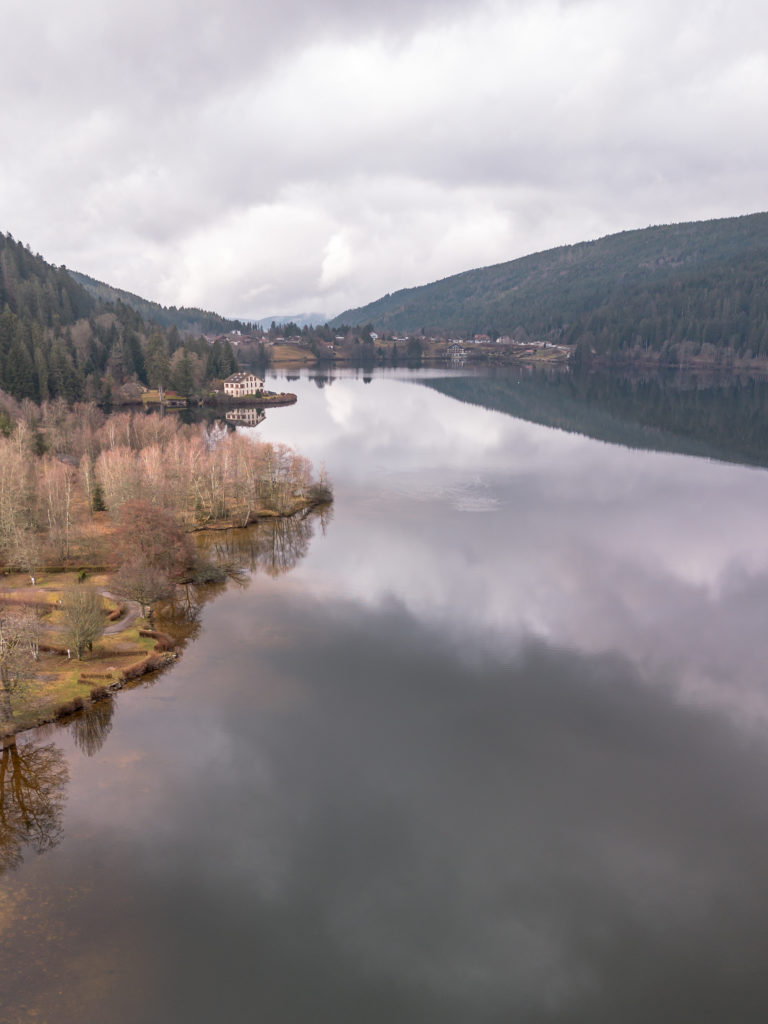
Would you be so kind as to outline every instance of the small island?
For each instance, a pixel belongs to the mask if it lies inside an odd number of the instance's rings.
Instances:
[[[72,713],[144,674],[160,669],[177,657],[175,637],[153,627],[152,606],[170,599],[186,586],[223,582],[229,570],[194,536],[204,531],[243,528],[260,521],[297,520],[333,501],[331,490],[323,475],[315,476],[309,461],[286,446],[261,443],[229,430],[223,423],[183,425],[177,417],[150,413],[120,412],[108,415],[92,404],[47,403],[10,409],[15,415],[0,441],[0,546],[5,575],[0,583],[0,738]]]

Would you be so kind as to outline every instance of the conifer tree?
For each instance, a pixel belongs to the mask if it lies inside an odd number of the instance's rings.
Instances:
[[[161,400],[164,389],[168,386],[170,379],[170,362],[165,339],[159,331],[154,331],[147,342],[145,362],[147,376],[149,384],[160,392]]]
[[[35,401],[39,398],[34,366],[25,345],[18,338],[12,344],[6,360],[5,371],[5,384],[8,391],[15,397],[19,399],[28,398]]]

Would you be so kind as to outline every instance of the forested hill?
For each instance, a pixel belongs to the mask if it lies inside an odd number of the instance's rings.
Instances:
[[[71,276],[64,268],[57,268],[49,264],[11,236],[0,233],[0,314],[6,307],[14,314],[24,319],[51,326],[55,323],[66,325],[91,314],[96,306],[96,302]]]
[[[213,312],[187,307],[167,307],[97,280],[82,273],[70,270],[69,275],[100,303],[115,304],[119,301],[137,312],[144,320],[165,327],[175,326],[179,331],[200,334],[210,334],[225,333],[235,330],[247,331],[247,327],[239,321],[227,319]]]
[[[566,246],[494,266],[465,272],[428,285],[392,293],[366,306],[344,312],[332,323],[373,324],[378,331],[425,332],[466,337],[479,333],[511,335],[579,344],[585,353],[662,352],[675,362],[687,354],[698,354],[704,346],[729,350],[736,355],[768,355],[768,212],[740,217],[655,227],[608,236],[595,241]]]
[[[237,369],[237,362],[228,340],[216,340],[212,346],[202,337],[183,335],[175,325],[165,327],[145,320],[119,298],[108,304],[89,293],[63,268],[55,268],[11,236],[0,233],[0,389],[17,399],[31,399],[34,403],[60,397],[69,402],[88,400],[107,403],[118,397],[136,397],[142,386],[172,388],[186,398],[203,393],[210,379],[226,377]]]

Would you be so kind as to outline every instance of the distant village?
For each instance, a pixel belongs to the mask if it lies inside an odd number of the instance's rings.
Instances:
[[[300,328],[297,324],[274,325],[268,329],[255,328],[249,332],[235,330],[223,335],[204,335],[209,344],[229,342],[241,365],[265,367],[270,366],[312,365],[323,363],[366,367],[429,364],[457,365],[489,363],[493,364],[531,360],[552,362],[565,361],[571,357],[571,347],[543,339],[530,339],[521,327],[511,335],[476,334],[466,337],[447,336],[421,331],[415,334],[376,332],[371,326],[334,328],[327,325]]]
[[[174,390],[173,386],[149,387],[133,378],[114,390],[112,400],[114,404],[184,408],[191,404],[241,406],[225,416],[228,421],[253,425],[261,421],[255,407],[249,415],[242,406],[258,401],[258,406],[288,404],[296,401],[296,395],[266,391],[265,375],[269,367],[296,369],[307,367],[331,368],[335,366],[348,366],[370,371],[377,367],[505,365],[516,363],[563,363],[571,358],[572,348],[546,339],[531,340],[521,328],[512,335],[475,334],[469,337],[448,337],[421,332],[414,334],[376,332],[371,326],[334,328],[327,325],[300,328],[297,324],[273,325],[268,330],[258,328],[200,335],[199,342],[226,356],[228,367],[238,367],[225,377],[211,380],[194,394]]]

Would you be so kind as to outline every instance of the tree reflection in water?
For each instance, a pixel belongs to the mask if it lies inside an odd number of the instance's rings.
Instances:
[[[292,516],[264,519],[244,529],[207,530],[198,535],[197,540],[202,557],[222,571],[220,580],[203,584],[188,584],[177,588],[173,598],[160,606],[156,618],[159,627],[172,633],[181,646],[199,634],[203,606],[233,585],[247,587],[251,572],[264,572],[272,578],[291,571],[306,554],[317,522],[325,534],[332,515],[332,505],[317,509],[310,509]]]
[[[53,743],[43,745],[33,742],[10,740],[0,752],[0,874],[16,867],[22,862],[24,847],[29,847],[38,854],[57,846],[63,834],[62,814],[69,773],[61,750]]]
[[[324,533],[330,519],[332,506],[317,510],[306,510],[293,516],[264,520],[248,528],[204,533],[199,538],[201,549],[214,564],[223,567],[230,576],[237,576],[247,572],[264,572],[274,578],[292,570],[307,553],[310,542],[314,534],[315,523],[319,522]]]
[[[208,531],[198,534],[196,539],[202,557],[223,572],[221,580],[177,587],[173,598],[158,607],[156,620],[160,628],[173,633],[182,646],[199,634],[202,607],[232,585],[247,587],[250,573],[262,572],[274,578],[292,570],[307,553],[317,523],[324,534],[332,514],[332,505],[313,510],[306,510],[293,516],[263,520],[246,528]]]
[[[87,706],[74,717],[70,723],[71,733],[79,749],[89,757],[99,752],[111,730],[115,706],[115,697],[108,697]]]

